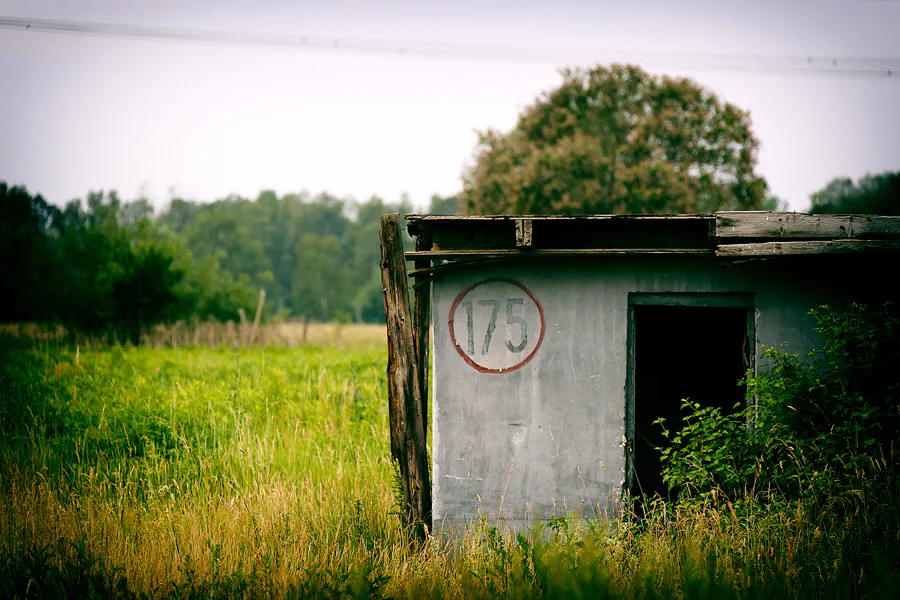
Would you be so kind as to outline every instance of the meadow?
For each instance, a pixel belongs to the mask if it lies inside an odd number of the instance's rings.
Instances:
[[[897,499],[851,493],[841,502],[734,502],[714,497],[676,507],[658,505],[641,521],[625,515],[613,522],[586,522],[561,514],[529,532],[513,532],[488,511],[466,535],[411,545],[400,524],[394,471],[390,461],[383,338],[370,332],[354,337],[352,325],[342,335],[295,347],[75,347],[47,339],[4,337],[0,352],[0,598],[272,598],[309,597],[478,598],[587,597],[672,598],[889,597],[898,590],[896,559],[889,557],[897,530]],[[872,470],[893,471],[892,459],[872,462]],[[893,530],[872,515],[890,514]]]

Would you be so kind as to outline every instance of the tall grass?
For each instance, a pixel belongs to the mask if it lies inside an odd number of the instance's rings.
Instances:
[[[83,351],[46,343],[3,346],[0,380],[0,597],[448,597],[518,598],[535,597],[732,598],[850,596],[896,591],[896,560],[884,554],[861,564],[859,544],[871,537],[882,553],[892,550],[890,524],[874,515],[897,514],[897,498],[848,496],[839,510],[831,503],[761,503],[741,506],[712,497],[707,503],[677,508],[658,505],[643,521],[584,522],[562,515],[536,531],[516,532],[485,516],[473,529],[446,542],[433,541],[420,548],[409,544],[397,518],[387,426],[383,348],[380,344],[286,349],[196,349],[106,348]],[[894,469],[887,457],[872,469]]]
[[[323,350],[234,352],[125,350],[119,348],[100,352],[26,351],[8,353],[4,365],[5,406],[0,454],[0,512],[4,555],[23,557],[38,551],[72,559],[75,545],[82,544],[88,554],[119,570],[132,591],[156,594],[200,576],[207,581],[215,574],[256,573],[266,589],[282,589],[301,572],[319,573],[355,566],[363,556],[395,553],[402,545],[391,515],[393,501],[389,487],[371,484],[390,480],[382,397],[383,375],[378,351],[360,351],[351,355]],[[361,546],[347,543],[349,522],[369,540]]]

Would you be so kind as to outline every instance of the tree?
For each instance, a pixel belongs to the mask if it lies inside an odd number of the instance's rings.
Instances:
[[[153,208],[145,199],[123,204],[115,193],[90,192],[85,203],[73,199],[62,211],[47,204],[40,196],[30,197],[24,188],[7,186],[0,181],[0,249],[9,258],[7,268],[0,280],[0,289],[7,301],[1,319],[41,322],[61,322],[73,330],[98,333],[117,330],[136,343],[145,327],[178,318],[184,305],[178,292],[185,271],[173,265],[176,247],[153,219]]]
[[[182,242],[176,263],[186,274],[183,286],[197,316],[231,320],[250,298],[255,307],[257,289],[262,286],[267,292],[266,312],[285,316],[306,314],[319,319],[331,318],[340,313],[348,313],[358,320],[374,321],[383,318],[381,287],[372,282],[380,281],[378,234],[381,213],[390,212],[411,212],[409,202],[387,203],[375,196],[362,204],[325,193],[313,196],[305,192],[280,196],[270,190],[263,190],[253,201],[233,196],[203,205],[175,198],[157,220],[161,228]],[[344,291],[334,295],[315,279],[324,277],[331,285],[334,273],[339,273],[338,282]],[[321,262],[337,265],[336,270],[319,268]],[[320,248],[330,248],[328,256],[319,255]],[[404,240],[411,250],[411,238]]]
[[[505,134],[492,130],[481,133],[474,164],[464,175],[462,204],[468,214],[680,213],[762,208],[767,184],[755,172],[758,144],[751,131],[749,115],[686,78],[655,77],[634,66],[614,66],[562,71],[563,81],[559,87],[543,95],[520,115],[516,128]]]
[[[178,288],[184,278],[184,271],[173,267],[174,253],[169,245],[156,242],[142,242],[126,245],[115,260],[106,265],[97,278],[97,289],[106,301],[102,305],[106,311],[100,315],[134,344],[138,344],[145,328],[161,322],[173,322],[178,316],[179,301]]]
[[[10,187],[4,182],[0,182],[0,256],[4,257],[3,267],[0,271],[0,296],[6,309],[0,317],[0,321],[42,321],[50,311],[54,294],[53,283],[56,259],[52,227],[59,219],[59,210],[46,202],[40,195],[30,196],[24,187]]]
[[[195,222],[197,213],[199,209],[198,205],[192,201],[179,198],[173,198],[170,203],[167,209],[160,215],[158,220],[163,227],[173,234],[179,234]]]
[[[196,216],[195,222],[184,230],[182,234],[192,255],[198,258],[218,256],[223,268],[236,276],[245,275],[258,287],[271,269],[268,258],[265,253],[261,237],[257,232],[253,203],[247,200],[238,198],[230,198],[225,200],[202,206]]]
[[[295,248],[296,260],[296,269],[294,277],[294,305],[297,312],[324,321],[330,320],[342,313],[347,314],[351,298],[348,293],[350,284],[349,267],[342,259],[341,240],[335,235],[330,233],[325,235],[307,234],[300,239]]]
[[[129,252],[132,241],[129,230],[121,226],[120,215],[122,204],[116,193],[89,192],[83,205],[80,199],[71,200],[63,210],[57,227],[59,256],[57,267],[56,295],[61,299],[54,307],[54,314],[68,329],[94,333],[116,327],[116,323],[108,322],[109,315],[113,313],[112,299],[100,282],[109,268]]]
[[[413,211],[405,194],[399,202],[386,202],[376,196],[362,203],[329,195],[290,194],[280,197],[273,191],[262,191],[254,201],[232,195],[208,204],[174,198],[167,209],[158,215],[146,199],[123,202],[115,192],[91,192],[59,209],[21,188],[0,183],[0,255],[10,258],[0,274],[0,291],[6,300],[0,320],[63,324],[72,332],[118,335],[119,339],[137,342],[149,327],[186,318],[236,320],[241,309],[251,313],[256,306],[260,287],[268,292],[263,318],[271,314],[307,316],[323,320],[352,317],[357,321],[384,321],[378,236],[381,214]],[[454,212],[455,198],[432,197],[432,212]],[[405,235],[404,249],[413,249],[413,239]]]
[[[763,204],[762,209],[769,211],[780,212],[784,212],[788,210],[789,206],[788,202],[779,196],[772,194],[767,195]]]
[[[832,180],[821,190],[811,195],[811,213],[900,215],[900,171],[894,173],[888,172],[876,175],[869,174],[859,179],[856,185],[850,178],[837,178]]]
[[[237,319],[241,308],[250,315],[257,303],[257,289],[253,287],[247,274],[236,276],[221,267],[219,254],[194,260],[189,251],[185,250],[177,256],[181,259],[176,259],[176,267],[186,270],[186,277],[179,290],[184,307],[182,313],[186,316],[191,315],[203,320],[211,318],[223,322]]]
[[[356,218],[349,228],[352,271],[352,280],[355,287],[351,303],[355,321],[368,322],[384,322],[383,295],[380,270],[381,254],[379,243],[380,220],[382,215],[388,213],[408,213],[412,211],[411,205],[405,195],[399,203],[385,203],[380,197],[374,196],[367,201],[357,206]],[[404,244],[406,249],[413,249],[413,242],[410,236],[404,234]]]
[[[456,196],[441,197],[440,195],[434,194],[431,198],[427,214],[434,215],[456,215],[460,214],[460,205],[459,198]]]

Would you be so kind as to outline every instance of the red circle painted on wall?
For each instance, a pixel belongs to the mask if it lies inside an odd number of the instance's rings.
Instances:
[[[545,322],[543,308],[532,292],[520,282],[506,278],[490,278],[474,284],[459,293],[452,305],[447,319],[451,340],[456,350],[469,365],[481,373],[506,373],[517,370],[530,361],[538,351],[544,338]]]

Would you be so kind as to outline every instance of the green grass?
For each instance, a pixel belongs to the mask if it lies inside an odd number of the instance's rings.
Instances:
[[[891,594],[897,591],[896,560],[879,554],[897,532],[877,532],[880,541],[868,555],[853,545],[868,536],[865,516],[876,510],[896,510],[896,502],[861,498],[848,513],[827,521],[815,506],[778,504],[750,507],[714,502],[691,508],[658,508],[643,522],[586,523],[566,518],[554,519],[545,530],[519,535],[488,519],[444,548],[436,542],[411,547],[399,524],[390,462],[383,345],[365,344],[353,348],[243,349],[99,349],[79,352],[56,345],[3,344],[0,361],[0,597],[205,597],[484,597],[776,598]]]

